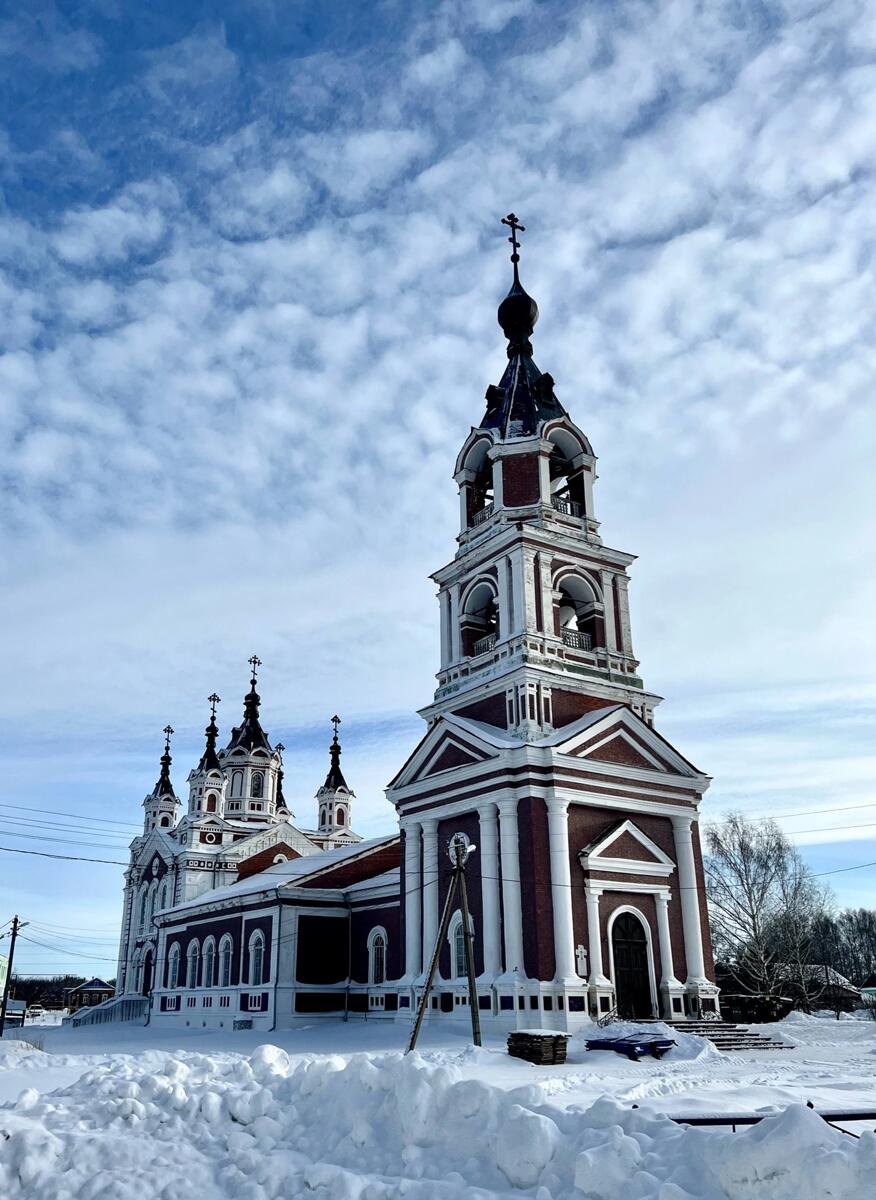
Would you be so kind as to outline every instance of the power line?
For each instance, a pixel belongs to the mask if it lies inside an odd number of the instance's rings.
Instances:
[[[93,840],[84,841],[71,837],[62,837],[56,838],[49,835],[45,835],[22,833],[0,827],[4,835],[24,840],[35,840],[40,842],[87,846],[112,849],[119,851],[123,848],[116,843]]]
[[[118,860],[109,860],[80,856],[74,856],[30,850],[0,846],[0,852],[8,852],[23,855],[37,856],[50,859],[94,863],[101,863],[111,865],[129,866],[129,863]]]
[[[77,820],[112,825],[118,828],[140,828],[136,823],[121,821],[114,821],[103,818],[97,818],[74,812],[57,810],[40,809],[36,807],[12,804],[5,802],[0,802],[0,808],[6,808],[35,813],[41,813],[58,816],[75,818]]]
[[[764,821],[793,818],[831,812],[839,812],[873,808],[872,802],[854,805],[832,806],[799,812],[787,811],[769,815],[749,817],[745,814],[745,821]],[[702,824],[711,826],[721,824],[720,820],[710,820]]]
[[[98,954],[86,953],[51,945],[37,939],[21,935],[23,940],[41,947],[47,949],[63,954],[71,955],[75,957],[85,958],[90,960],[99,959],[103,961],[116,961],[118,956],[107,956]]]

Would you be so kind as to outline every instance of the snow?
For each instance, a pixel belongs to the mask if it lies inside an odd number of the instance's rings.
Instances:
[[[866,1195],[876,1167],[876,1134],[853,1139],[825,1124],[803,1101],[825,1108],[876,1108],[876,1023],[795,1016],[767,1030],[795,1047],[784,1051],[722,1054],[702,1040],[672,1030],[679,1043],[664,1059],[633,1062],[609,1052],[584,1050],[588,1030],[572,1037],[565,1066],[542,1068],[506,1056],[500,1037],[490,1036],[481,1050],[468,1045],[463,1030],[426,1029],[420,1053],[400,1053],[409,1029],[402,1023],[314,1021],[274,1034],[113,1026],[34,1029],[44,1050],[16,1038],[0,1043],[0,1192],[5,1200],[181,1200],[273,1200],[307,1196],[313,1200],[455,1200],[529,1195],[538,1200],[850,1200]],[[732,1131],[679,1126],[664,1113],[772,1111],[759,1125]]]

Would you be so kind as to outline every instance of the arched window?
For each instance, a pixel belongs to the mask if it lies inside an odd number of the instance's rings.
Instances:
[[[144,889],[140,897],[139,912],[139,930],[144,931],[147,925],[148,907],[148,891]]]
[[[138,994],[142,994],[143,972],[143,965],[138,951],[135,955],[132,964],[133,986],[133,991]]]
[[[325,826],[326,822],[326,810],[324,807],[320,809],[320,817],[319,815],[320,827]]]
[[[198,987],[198,982],[200,951],[199,942],[197,940],[190,942],[187,953],[186,987],[192,989]]]
[[[179,944],[175,942],[171,947],[168,958],[168,989],[176,989],[179,985],[180,952],[180,948]]]
[[[336,809],[336,821],[337,825],[341,826],[345,825],[346,819],[345,811],[341,806]]]
[[[168,828],[170,825],[170,817],[166,815],[161,817],[160,824],[161,828]]]
[[[264,793],[264,775],[260,772],[255,772],[252,774],[251,789],[251,793],[254,798],[261,798]]]
[[[587,650],[604,643],[604,622],[601,605],[591,584],[580,576],[566,576],[560,581],[558,608],[559,635],[569,647]]]
[[[165,882],[161,888],[157,911],[163,910],[167,905],[167,885]]]
[[[463,603],[463,609],[460,619],[460,627],[463,653],[470,657],[483,653],[492,648],[498,633],[498,624],[499,616],[495,588],[492,581],[481,580],[467,594]]]
[[[388,943],[386,931],[381,927],[372,928],[368,938],[369,972],[368,982],[372,985],[382,985],[386,980],[386,962]]]
[[[265,982],[264,959],[265,942],[262,932],[257,929],[249,938],[249,976],[248,981],[251,986],[260,986]]]
[[[232,953],[233,946],[231,936],[226,934],[220,941],[219,954],[219,986],[225,988],[231,986],[231,975]]]
[[[568,429],[556,428],[548,434],[548,440],[554,444],[549,461],[551,500],[553,507],[566,515],[582,518],[587,516],[587,505],[584,454],[589,453],[589,447],[584,447]]]
[[[207,812],[212,813],[216,812],[217,808],[217,797],[215,793],[208,793],[207,797],[206,810]]]
[[[231,796],[238,796],[242,795],[243,785],[243,772],[240,770],[236,770],[232,772],[231,783]]]
[[[452,979],[463,979],[467,977],[465,935],[461,911],[457,910],[451,919],[447,934],[450,947],[450,970]],[[469,928],[473,933],[473,927],[470,915],[469,920]]]
[[[491,514],[494,497],[493,490],[493,464],[487,455],[491,442],[486,437],[475,443],[467,455],[465,461],[465,470],[471,473],[471,478],[463,485],[466,491],[465,515],[467,528],[480,524]]]
[[[215,985],[215,965],[216,955],[215,942],[213,937],[208,937],[205,942],[203,952],[203,961],[202,986],[209,989]]]

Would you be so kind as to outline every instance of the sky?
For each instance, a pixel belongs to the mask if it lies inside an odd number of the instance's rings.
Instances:
[[[113,974],[124,861],[158,768],[162,726],[172,723],[176,791],[200,753],[209,693],[218,690],[223,733],[240,716],[250,654],[260,655],[264,725],[286,745],[287,797],[302,824],[313,822],[334,711],[339,713],[356,830],[373,836],[395,823],[382,791],[418,739],[438,664],[438,613],[430,574],[453,556],[457,526],[453,460],[506,361],[494,312],[510,281],[501,216],[513,209],[524,223],[521,277],[540,305],[534,357],[599,455],[596,506],[606,544],[638,554],[630,582],[634,641],[646,686],[665,697],[656,726],[714,780],[702,810],[706,824],[731,809],[778,820],[819,873],[874,862],[874,759],[873,280],[874,27],[862,2],[485,0],[307,3],[96,0],[0,6],[0,612],[6,685],[0,694],[0,926],[16,911],[32,925],[18,951],[21,969]],[[841,905],[876,902],[873,868],[826,875]],[[108,859],[102,864],[46,859],[14,849]]]

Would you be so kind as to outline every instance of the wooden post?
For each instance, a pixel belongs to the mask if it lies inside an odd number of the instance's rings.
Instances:
[[[482,1045],[473,947],[474,935],[470,924],[465,875],[466,849],[458,841],[454,847],[456,859],[456,870],[459,880],[466,960],[473,1043],[477,1046]]]
[[[0,1009],[0,1038],[3,1037],[5,1027],[7,1006],[13,971],[14,956],[17,937],[21,924],[17,915],[15,915],[12,922],[10,950],[8,961],[7,976],[5,981]]]
[[[458,879],[458,870],[454,868],[448,891],[436,941],[431,958],[428,974],[414,1026],[406,1053],[411,1052],[415,1048],[428,1002],[438,964],[441,946],[447,934],[452,908],[452,902],[455,895]]]

